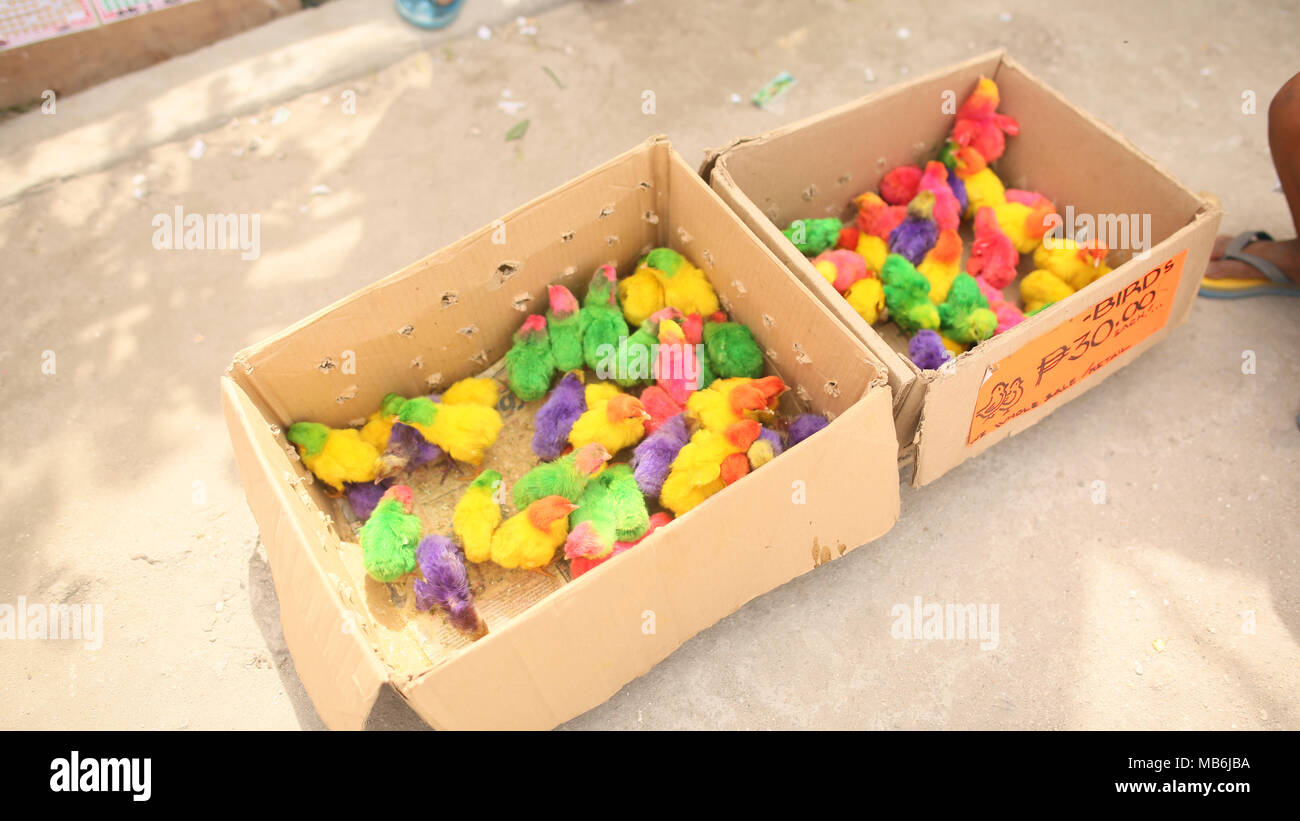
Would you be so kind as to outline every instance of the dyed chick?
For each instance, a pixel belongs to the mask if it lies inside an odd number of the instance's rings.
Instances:
[[[546,317],[547,328],[551,351],[556,368],[562,371],[570,371],[583,367],[584,357],[582,343],[582,329],[579,304],[576,298],[568,288],[559,284],[548,285],[548,299],[549,305]]]
[[[416,550],[416,561],[424,578],[413,583],[416,611],[429,611],[436,606],[445,613],[453,627],[475,640],[487,634],[489,629],[476,610],[463,555],[454,542],[442,535],[430,534],[421,539]]]
[[[534,418],[534,434],[531,441],[532,450],[542,461],[551,461],[561,456],[569,444],[568,437],[574,423],[587,409],[584,385],[576,372],[570,372],[565,375],[553,390]]]
[[[634,477],[638,486],[647,497],[658,498],[663,484],[676,457],[690,438],[685,416],[680,413],[667,420],[638,444],[629,463],[634,471]]]
[[[645,422],[649,417],[639,399],[626,394],[619,394],[611,399],[588,405],[588,409],[574,424],[568,439],[575,449],[594,443],[600,444],[611,454],[637,443],[645,434]]]
[[[1005,186],[978,152],[970,148],[960,148],[956,150],[955,167],[956,178],[962,183],[967,203],[963,212],[966,217],[973,217],[982,207],[996,207],[1006,202]]]
[[[997,325],[995,334],[1000,334],[1024,320],[1025,316],[1018,306],[1006,299],[1001,290],[994,288],[982,279],[976,279],[977,284],[997,318]]]
[[[697,431],[679,453],[661,489],[660,503],[677,516],[681,516],[700,504],[748,471],[748,459],[746,453],[760,434],[760,425],[751,418],[730,424],[723,432],[706,429]],[[744,462],[743,472],[732,456]]]
[[[800,252],[809,257],[815,256],[835,246],[838,241],[841,229],[840,220],[833,218],[816,218],[812,219],[796,219],[782,232]]]
[[[1074,288],[1055,274],[1047,270],[1038,269],[1029,273],[1020,283],[1020,293],[1026,315],[1033,314],[1053,303],[1061,301],[1076,292]]]
[[[720,378],[744,377],[757,378],[763,374],[763,354],[751,331],[746,325],[736,322],[727,321],[724,314],[717,313],[703,326],[702,339],[709,362],[715,375]]]
[[[395,581],[416,568],[415,548],[420,537],[421,525],[419,517],[413,513],[414,502],[411,487],[404,485],[394,485],[387,490],[365,524],[359,529],[358,534],[363,553],[363,563],[367,573],[378,582],[385,583]]]
[[[505,366],[507,370],[509,387],[521,401],[532,401],[542,398],[550,388],[551,380],[557,366],[552,351],[545,317],[539,314],[533,314],[527,317],[519,331],[515,333],[512,348],[505,354]]]
[[[902,165],[892,169],[883,176],[879,188],[879,192],[882,199],[891,205],[906,205],[912,201],[921,188],[921,183],[923,175],[922,169],[914,165]]]
[[[973,148],[990,164],[1001,157],[1005,149],[1005,135],[1016,136],[1019,132],[1019,124],[1015,118],[997,112],[999,93],[996,83],[991,78],[981,77],[975,89],[958,110],[951,137],[960,145]]]
[[[688,400],[686,406],[688,417],[697,421],[705,427],[716,432],[722,432],[735,422],[771,416],[771,411],[788,386],[778,377],[774,375],[756,379],[736,378],[718,380],[707,389],[695,392]]]
[[[959,227],[963,208],[949,184],[949,171],[942,162],[931,161],[926,164],[925,172],[919,182],[919,190],[929,191],[934,195],[933,218],[940,231],[956,231]]]
[[[656,385],[652,385],[644,390],[640,397],[643,406],[650,418],[645,421],[645,429],[647,434],[652,434],[669,419],[678,414],[683,412],[684,406],[675,401],[664,389]]]
[[[599,558],[608,557],[618,541],[633,541],[643,536],[649,526],[649,515],[644,497],[633,476],[632,468],[625,464],[614,464],[604,471],[589,484],[570,518],[570,529],[565,544],[565,555],[571,559],[576,557]]]
[[[883,238],[869,233],[861,232],[855,250],[866,263],[868,270],[878,274],[883,266],[888,254],[887,235]]]
[[[917,267],[918,272],[924,276],[930,284],[929,296],[931,301],[937,305],[945,300],[952,282],[961,271],[961,265],[963,244],[960,236],[956,230],[945,230],[940,232],[936,244]]]
[[[847,302],[868,324],[875,324],[885,307],[885,299],[883,285],[880,279],[873,276],[855,282],[844,295]]]
[[[790,422],[787,428],[787,448],[791,448],[828,426],[829,422],[823,415],[808,413],[799,416]]]
[[[887,242],[892,231],[906,216],[907,208],[901,205],[889,205],[880,196],[873,192],[866,192],[853,200],[858,209],[854,222],[863,234],[871,235]]]
[[[469,561],[480,563],[490,559],[491,538],[502,518],[497,495],[502,486],[502,477],[499,472],[489,469],[484,471],[471,482],[453,509],[452,522],[453,532],[464,548],[465,556]]]
[[[684,404],[690,395],[699,389],[701,381],[701,363],[697,356],[696,347],[688,344],[682,327],[674,320],[664,320],[659,324],[658,331],[659,342],[655,364],[656,384],[667,392],[672,399],[679,404]]]
[[[368,443],[378,451],[382,452],[387,446],[397,412],[405,398],[395,393],[389,393],[382,400],[379,409],[372,413],[360,431],[361,438]]]
[[[551,562],[557,549],[563,545],[568,534],[568,516],[577,506],[562,496],[552,495],[536,500],[501,524],[492,537],[490,557],[493,562],[507,569],[534,569],[543,567]]]
[[[781,436],[777,431],[767,427],[761,427],[759,436],[751,445],[747,452],[748,458],[752,469],[756,469],[768,463],[783,452],[784,448]]]
[[[363,439],[357,429],[332,429],[320,423],[299,422],[291,425],[286,433],[287,439],[295,445],[304,465],[317,478],[337,492],[344,491],[344,483],[368,483],[376,480],[379,461],[379,450]]]
[[[719,303],[714,288],[702,270],[694,266],[680,254],[670,248],[662,247],[653,250],[647,255],[645,264],[657,272],[664,289],[664,306],[678,309],[684,316],[696,313],[706,316],[719,310]]]
[[[600,445],[592,443],[563,456],[554,461],[536,466],[523,475],[513,486],[513,503],[516,510],[523,510],[533,503],[547,496],[559,495],[572,502],[576,502],[593,476],[599,472],[612,455]]]
[[[983,206],[976,214],[971,252],[967,262],[967,273],[981,278],[997,289],[1005,288],[1016,278],[1019,254],[1011,241],[1001,230],[993,208]]]
[[[599,565],[637,545],[656,530],[672,520],[672,515],[663,511],[650,515],[649,520],[649,525],[645,533],[638,539],[628,542],[618,541],[609,555],[601,558],[575,557],[570,559],[570,575],[574,580]]]
[[[1021,254],[1031,253],[1039,246],[1049,226],[1048,216],[1055,212],[1055,206],[1041,194],[1008,188],[1005,192],[1007,198],[1005,202],[993,206],[1000,227]]]
[[[499,399],[499,390],[496,382],[488,378],[478,377],[462,379],[454,383],[443,393],[438,401],[445,405],[456,405],[473,404],[491,408],[495,408]]]
[[[1050,248],[1046,242],[1035,250],[1033,258],[1035,268],[1045,270],[1055,275],[1076,292],[1112,270],[1105,262],[1108,251],[1105,245],[1093,240],[1082,244],[1070,239],[1054,239]]]
[[[914,265],[919,264],[937,241],[940,230],[933,217],[935,202],[935,196],[933,192],[923,189],[908,205],[905,219],[891,231],[888,241],[890,252],[901,255]]]
[[[630,326],[640,326],[651,316],[665,307],[664,296],[664,289],[657,272],[646,264],[644,260],[637,266],[632,275],[619,281],[618,286],[618,295],[625,319]]]
[[[929,370],[936,369],[952,357],[945,347],[939,334],[932,330],[920,330],[909,340],[908,349],[908,356],[917,367],[923,370]]]
[[[599,267],[593,275],[579,314],[582,333],[583,358],[586,366],[599,374],[609,371],[612,366],[607,357],[616,354],[620,339],[629,336],[629,329],[617,301],[616,282],[616,270],[612,265],[606,264]]]
[[[398,420],[393,423],[387,446],[381,456],[378,477],[391,477],[401,472],[413,470],[427,464],[432,464],[442,457],[443,450],[428,440],[417,428]]]
[[[358,483],[344,483],[344,493],[357,519],[364,523],[370,516],[385,492],[392,483],[392,479],[382,479],[376,482]]]
[[[415,428],[425,439],[445,451],[455,460],[477,466],[482,462],[485,452],[497,439],[503,426],[502,418],[495,408],[474,404],[450,405],[435,403],[427,397],[416,397],[405,402],[399,413],[400,422]]]
[[[612,377],[615,383],[624,388],[631,388],[652,380],[654,373],[654,361],[652,353],[658,344],[658,331],[660,323],[666,319],[674,320],[681,318],[681,312],[674,308],[664,307],[652,314],[626,339],[617,352],[617,368]]]
[[[916,270],[908,260],[897,254],[890,254],[880,272],[885,302],[891,319],[905,332],[909,334],[921,329],[938,329],[940,321],[937,308],[929,299],[930,282]]]
[[[836,249],[824,252],[813,259],[813,266],[832,286],[838,293],[843,294],[856,282],[868,276],[867,264],[863,257],[853,251]]]
[[[989,309],[987,300],[982,293],[974,277],[968,274],[960,274],[953,282],[945,302],[938,306],[941,331],[948,337],[961,343],[974,343],[990,338],[994,333],[998,324],[996,315]]]

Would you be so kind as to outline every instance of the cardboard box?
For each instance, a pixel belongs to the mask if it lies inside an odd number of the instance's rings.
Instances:
[[[242,479],[269,556],[286,636],[298,673],[324,721],[332,728],[361,728],[382,686],[390,683],[430,725],[440,728],[549,728],[596,706],[693,636],[747,601],[886,532],[898,517],[899,495],[891,395],[881,363],[809,293],[660,137],[237,355],[222,383],[224,409]],[[705,269],[732,316],[750,326],[767,352],[770,368],[791,384],[790,401],[833,417],[829,427],[731,486],[616,559],[534,600],[509,585],[498,585],[477,599],[492,632],[476,643],[444,641],[429,626],[438,614],[404,617],[392,608],[393,591],[365,577],[345,510],[313,483],[282,434],[289,422],[307,419],[342,427],[370,413],[389,390],[412,396],[483,371],[502,357],[527,311],[543,309],[546,284],[560,280],[581,290],[599,263],[612,262],[627,275],[640,255],[657,245],[672,245]],[[525,571],[498,571],[517,579],[539,575]]]
[[[1020,432],[1130,363],[1188,316],[1222,215],[1218,203],[1189,191],[1116,132],[1084,113],[999,51],[987,54],[753,138],[741,139],[709,156],[700,172],[744,221],[889,369],[902,460],[915,456],[914,485],[926,484],[1002,439]],[[941,369],[921,372],[905,357],[906,340],[892,323],[869,327],[779,230],[797,218],[851,217],[853,196],[877,188],[883,175],[894,166],[931,160],[951,130],[955,108],[972,92],[981,74],[995,79],[1001,92],[1000,111],[1018,118],[1021,128],[994,167],[1007,186],[1042,191],[1062,210],[1071,205],[1076,215],[1104,215],[1107,230],[1136,215],[1138,232],[1148,234],[1143,221],[1149,217],[1149,254],[1139,258],[1132,251],[1114,247],[1108,262],[1116,269],[1075,294],[972,349]],[[1032,259],[1022,258],[1021,274],[1032,270]]]

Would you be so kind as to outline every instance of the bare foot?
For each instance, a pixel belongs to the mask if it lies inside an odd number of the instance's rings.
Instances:
[[[1244,253],[1257,256],[1273,263],[1290,279],[1294,282],[1300,283],[1300,240],[1293,239],[1282,241],[1258,241],[1250,243],[1243,249]],[[1226,248],[1234,237],[1223,235],[1216,238],[1205,277],[1213,279],[1262,279],[1265,275],[1254,267],[1240,261],[1223,259]]]

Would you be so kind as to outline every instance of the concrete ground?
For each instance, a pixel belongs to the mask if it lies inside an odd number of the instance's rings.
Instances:
[[[0,376],[7,425],[0,429],[1,600],[102,603],[107,628],[101,650],[58,641],[4,641],[0,728],[322,728],[283,643],[271,577],[234,466],[218,402],[217,379],[236,350],[432,251],[655,133],[668,133],[690,162],[736,135],[758,132],[998,45],[1197,189],[1215,192],[1228,210],[1223,229],[1292,233],[1264,139],[1268,98],[1297,68],[1292,38],[1300,17],[1290,3],[1260,3],[1244,16],[1230,3],[1130,3],[1046,10],[1029,0],[953,5],[922,0],[890,16],[859,2],[591,2],[546,5],[521,28],[519,2],[469,0],[470,11],[493,24],[487,40],[468,22],[442,39],[395,41],[387,2],[339,0],[63,101],[54,116],[33,112],[0,125],[0,242],[6,301]],[[1136,363],[1038,425],[919,491],[903,489],[903,518],[887,536],[746,605],[569,728],[1300,728],[1300,583],[1297,488],[1300,471],[1300,301],[1274,298],[1197,304],[1187,324]],[[262,254],[154,251],[151,218],[181,205],[188,212],[254,212],[262,214]],[[999,606],[999,645],[891,639],[892,607],[922,600]],[[737,103],[784,68],[799,79],[780,115]],[[382,699],[372,723],[383,728],[423,726],[395,695]],[[297,28],[313,13],[331,35],[307,49]],[[505,131],[524,117],[532,121],[524,140],[505,142]],[[656,92],[656,113],[641,114],[644,89]],[[114,142],[86,159],[96,133]],[[339,105],[354,90],[355,115]]]

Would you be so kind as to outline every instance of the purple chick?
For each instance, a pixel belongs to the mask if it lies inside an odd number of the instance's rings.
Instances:
[[[890,252],[897,253],[906,258],[914,265],[918,265],[938,240],[939,229],[933,218],[934,194],[927,190],[921,190],[907,207],[907,216],[890,232],[888,244]]]
[[[908,350],[909,357],[917,367],[923,370],[929,370],[938,368],[951,356],[943,344],[941,337],[936,331],[923,329],[917,332],[909,341]]]
[[[454,542],[442,535],[431,534],[422,538],[416,550],[416,559],[424,579],[415,581],[413,586],[416,597],[416,610],[429,611],[436,605],[445,612],[453,626],[476,639],[486,635],[489,630],[476,611],[462,552]]]
[[[374,482],[358,483],[344,482],[344,489],[345,494],[354,513],[359,520],[363,522],[368,519],[385,491],[392,483],[392,479],[387,478]]]
[[[535,432],[531,446],[536,455],[544,461],[550,461],[560,457],[568,445],[568,437],[573,424],[587,409],[585,398],[585,387],[575,372],[569,372],[557,385],[535,416]]]
[[[964,181],[951,172],[947,180],[948,185],[959,205],[960,210],[960,214],[964,214],[969,206],[969,198]]]
[[[767,427],[761,427],[759,438],[764,441],[768,442],[771,447],[773,453],[773,457],[778,456],[783,452],[783,446],[780,434],[776,431]]]
[[[401,422],[394,422],[387,447],[382,457],[384,475],[389,475],[404,470],[411,470],[436,461],[443,455],[443,451],[436,445],[427,441],[421,433],[414,427]]]
[[[689,436],[684,415],[680,413],[665,421],[657,430],[636,446],[629,464],[633,467],[635,482],[646,497],[658,497],[675,458],[688,441]]]
[[[808,413],[800,415],[789,424],[787,431],[787,440],[788,447],[793,447],[817,432],[826,427],[829,423],[827,419],[821,415]]]

